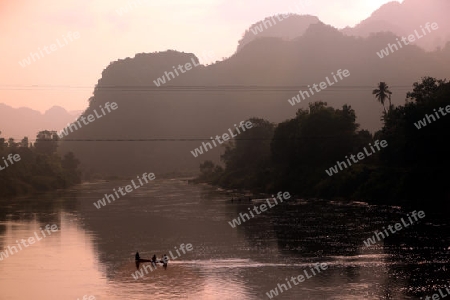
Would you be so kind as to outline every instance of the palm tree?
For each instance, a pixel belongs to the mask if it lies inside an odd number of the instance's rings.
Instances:
[[[385,101],[387,97],[389,101],[389,110],[390,110],[392,106],[391,101],[391,96],[392,92],[389,90],[389,86],[384,82],[380,82],[377,89],[374,89],[372,93],[383,106],[385,113],[387,113],[387,111],[385,107]]]

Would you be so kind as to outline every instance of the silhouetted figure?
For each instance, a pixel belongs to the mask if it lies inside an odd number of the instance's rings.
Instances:
[[[162,260],[163,262],[163,266],[165,270],[167,269],[168,261],[169,259],[165,253]]]
[[[152,265],[156,267],[157,265],[157,259],[155,254],[154,254],[151,260]]]
[[[136,262],[137,261],[140,260],[140,256],[138,252],[136,252],[135,257]]]

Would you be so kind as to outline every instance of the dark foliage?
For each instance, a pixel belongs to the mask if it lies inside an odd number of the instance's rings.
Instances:
[[[27,194],[34,192],[43,192],[67,187],[80,182],[80,173],[78,169],[79,162],[75,157],[73,153],[66,154],[63,159],[56,153],[58,146],[58,137],[55,131],[40,131],[33,146],[28,144],[28,139],[24,138],[20,143],[16,143],[11,138],[6,144],[4,138],[0,138],[0,164],[4,169],[0,171],[0,197],[9,197]],[[7,160],[6,165],[3,158],[7,159],[10,154],[19,156],[20,160],[12,164]]]

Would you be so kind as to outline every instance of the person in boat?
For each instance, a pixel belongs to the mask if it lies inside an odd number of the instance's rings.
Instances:
[[[162,262],[165,263],[167,263],[169,259],[167,255],[165,253],[162,258]]]
[[[162,259],[163,263],[164,270],[165,269],[167,269],[168,261],[169,259],[167,255],[165,253]]]
[[[152,265],[156,267],[157,265],[157,259],[155,254],[154,254],[151,260]]]
[[[136,262],[137,261],[140,260],[140,256],[138,252],[136,252],[135,257]]]

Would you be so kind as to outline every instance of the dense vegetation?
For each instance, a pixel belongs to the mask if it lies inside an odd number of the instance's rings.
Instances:
[[[67,187],[80,182],[80,173],[78,170],[79,161],[75,158],[73,153],[68,153],[62,158],[57,154],[58,142],[58,137],[55,131],[42,131],[38,133],[37,138],[34,144],[29,143],[28,138],[25,137],[21,142],[17,143],[11,137],[6,143],[4,138],[0,138],[0,165],[2,169],[0,172],[0,197],[5,197],[21,195],[36,192],[43,192]],[[12,159],[8,160],[8,156],[18,158],[16,161]]]
[[[355,113],[350,106],[345,105],[340,109],[329,108],[325,102],[310,103],[308,111],[300,108],[294,118],[275,125],[261,119],[252,119],[255,128],[245,132],[227,148],[221,158],[226,167],[215,166],[212,161],[204,161],[200,167],[201,174],[198,180],[228,188],[242,188],[268,192],[288,190],[302,197],[313,197],[362,199],[377,203],[431,205],[436,208],[442,207],[441,201],[449,202],[450,190],[446,182],[450,159],[448,155],[450,117],[441,116],[418,129],[414,123],[424,119],[426,114],[430,115],[450,104],[450,83],[432,78],[426,77],[419,83],[414,83],[413,91],[408,93],[405,105],[396,107],[390,103],[391,92],[385,83],[380,83],[379,88],[373,92],[380,103],[388,106],[382,117],[384,125],[381,130],[373,134],[365,130],[359,130]],[[330,177],[325,171],[340,161],[344,161],[346,155],[356,154],[376,140],[386,140],[388,144],[386,148]],[[389,105],[385,100],[389,97]]]

